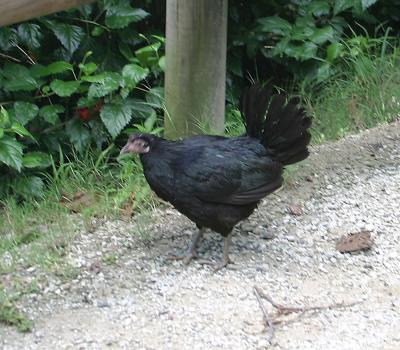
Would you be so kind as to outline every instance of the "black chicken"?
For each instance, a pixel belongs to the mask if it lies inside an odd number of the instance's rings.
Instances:
[[[281,187],[283,181],[282,174],[284,165],[295,163],[305,159],[309,154],[307,148],[311,137],[308,131],[312,120],[306,116],[304,109],[298,107],[299,100],[295,98],[288,101],[283,94],[272,94],[272,87],[263,88],[257,83],[244,91],[240,103],[240,111],[246,126],[246,136],[229,138],[218,136],[196,136],[178,141],[169,141],[150,134],[135,134],[130,136],[126,145],[122,148],[121,153],[139,153],[144,170],[144,174],[150,186],[160,198],[169,202],[180,212],[196,223],[199,230],[193,237],[192,242],[186,255],[181,257],[188,264],[196,255],[196,247],[202,236],[205,228],[209,228],[223,235],[225,239],[222,261],[217,265],[217,269],[224,267],[230,262],[229,251],[233,227],[252,213],[262,198]]]

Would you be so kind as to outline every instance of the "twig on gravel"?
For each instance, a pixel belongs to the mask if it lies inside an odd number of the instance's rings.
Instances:
[[[350,307],[360,303],[362,301],[358,301],[347,303],[334,303],[326,305],[310,306],[301,306],[299,307],[285,306],[275,302],[271,297],[260,288],[258,286],[254,286],[254,291],[256,296],[264,315],[264,318],[269,328],[269,333],[268,340],[271,341],[274,333],[274,329],[273,325],[282,323],[283,321],[277,318],[282,315],[287,315],[293,313],[300,313],[296,319],[302,316],[305,312],[310,311],[317,311],[336,308]],[[266,299],[272,306],[278,310],[276,315],[271,318],[262,303],[261,298]]]
[[[274,328],[273,321],[267,312],[262,302],[261,297],[259,291],[257,287],[254,287],[254,292],[256,296],[258,302],[263,313],[264,319],[266,323],[266,326],[268,326],[268,336],[267,340],[271,343],[272,340],[274,335]]]

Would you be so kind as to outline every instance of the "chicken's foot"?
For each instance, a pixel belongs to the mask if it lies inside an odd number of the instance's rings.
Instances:
[[[205,229],[204,228],[200,228],[193,236],[191,243],[186,254],[169,256],[169,259],[174,260],[182,260],[185,265],[189,264],[192,260],[197,258],[198,257],[196,249],[198,244],[200,241],[205,231]]]

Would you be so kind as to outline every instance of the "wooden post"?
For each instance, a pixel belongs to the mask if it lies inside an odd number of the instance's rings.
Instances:
[[[167,0],[166,31],[166,67],[165,88],[166,106],[167,110],[165,118],[165,134],[167,138],[175,138],[188,135],[198,134],[205,130],[221,133],[224,129],[226,67],[227,33],[227,0]]]
[[[24,21],[37,17],[43,16],[52,13],[68,9],[68,8],[77,7],[93,2],[95,0],[0,0],[0,27],[5,26]]]

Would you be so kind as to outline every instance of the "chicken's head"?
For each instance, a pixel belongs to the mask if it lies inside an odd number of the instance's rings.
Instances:
[[[129,138],[125,146],[121,149],[120,154],[130,153],[134,153],[141,154],[147,153],[150,151],[152,142],[153,142],[156,137],[154,135],[148,134],[134,134],[129,137]]]

